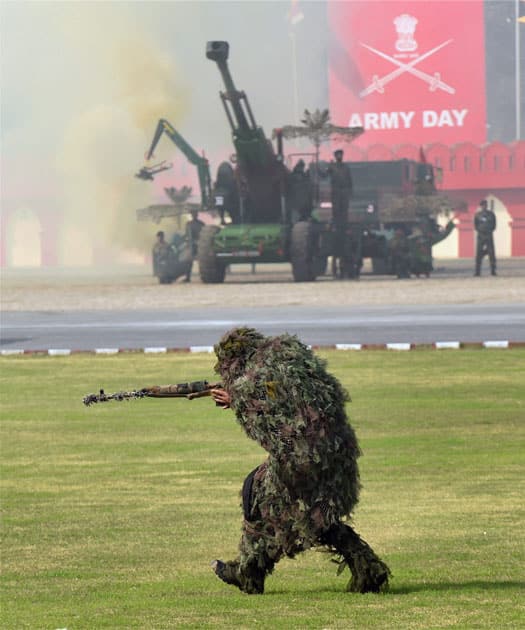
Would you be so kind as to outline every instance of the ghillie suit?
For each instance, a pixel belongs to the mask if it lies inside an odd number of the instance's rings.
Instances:
[[[349,515],[357,502],[360,487],[357,460],[360,452],[354,432],[347,420],[344,406],[348,396],[338,381],[325,370],[325,364],[294,336],[265,337],[252,328],[239,328],[228,332],[214,349],[218,358],[216,371],[220,373],[224,387],[231,397],[231,406],[245,432],[269,452],[269,458],[246,478],[242,492],[244,519],[238,559],[229,562],[215,561],[212,565],[218,577],[248,593],[263,593],[265,579],[282,556],[292,557],[313,546],[325,546],[342,557],[341,568],[347,563],[353,575],[347,590],[357,592],[378,592],[388,586],[389,569],[342,518]]]

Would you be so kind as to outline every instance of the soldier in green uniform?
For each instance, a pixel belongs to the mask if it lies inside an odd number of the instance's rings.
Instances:
[[[311,181],[309,176],[305,169],[305,162],[301,158],[294,167],[289,177],[289,198],[291,214],[291,223],[308,220],[312,211],[312,201],[313,197]]]
[[[186,223],[185,234],[191,253],[191,259],[187,273],[186,272],[185,282],[191,282],[191,277],[192,265],[198,254],[198,242],[201,230],[205,223],[198,218],[198,211],[194,209],[191,213],[192,219]]]
[[[170,274],[173,258],[173,251],[169,243],[165,239],[165,232],[161,230],[156,233],[156,241],[152,250],[153,275],[158,277],[161,284],[171,283],[172,279]]]
[[[353,185],[350,167],[343,161],[344,151],[339,149],[334,152],[335,161],[331,162],[328,169],[330,179],[332,212],[332,230],[334,234],[335,255],[332,260],[332,272],[334,277],[355,277],[359,275],[356,271],[357,267],[351,250],[352,240],[347,234],[348,213],[349,205],[353,190]]]
[[[489,209],[487,201],[484,198],[480,203],[480,210],[475,214],[474,224],[477,235],[476,260],[475,265],[475,276],[480,276],[481,272],[481,264],[484,256],[488,254],[491,270],[491,275],[496,276],[496,261],[493,234],[496,228],[496,218],[494,212]]]
[[[392,239],[389,241],[389,247],[393,273],[400,279],[409,278],[410,276],[410,255],[409,242],[403,228],[397,228]]]
[[[349,397],[337,380],[326,371],[324,362],[294,336],[265,337],[252,328],[238,328],[228,332],[214,348],[218,359],[216,370],[221,376],[224,389],[211,390],[215,403],[234,410],[237,420],[248,436],[258,442],[268,453],[268,458],[246,478],[242,491],[243,525],[238,557],[231,561],[215,560],[211,566],[221,580],[251,594],[263,593],[266,577],[283,556],[291,557],[313,546],[324,546],[342,557],[341,564],[349,566],[352,576],[347,590],[355,592],[379,592],[388,586],[389,568],[342,518],[348,517],[358,501],[360,486],[357,462],[360,452],[355,434],[347,419],[344,406]]]
[[[363,262],[362,257],[362,248],[363,228],[357,223],[353,223],[348,225],[346,232],[346,254],[341,262],[344,276],[353,279],[359,279]]]
[[[422,227],[418,225],[412,229],[412,231],[408,238],[409,243],[410,261],[410,271],[418,277],[422,275],[429,277],[430,273],[433,269],[431,248],[432,244],[427,234],[423,231]]]
[[[455,227],[454,221],[450,220],[445,227],[439,226],[433,217],[425,217],[420,219],[418,225],[413,228],[412,232],[408,238],[410,254],[410,271],[418,277],[421,275],[429,276],[433,268],[432,247],[447,237]]]

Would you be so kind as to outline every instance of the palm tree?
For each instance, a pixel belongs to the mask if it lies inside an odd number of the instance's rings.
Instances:
[[[313,144],[315,148],[315,163],[318,163],[321,143],[328,141],[333,138],[340,139],[341,141],[350,142],[362,134],[364,131],[363,127],[344,127],[333,125],[330,121],[330,115],[328,109],[321,110],[317,109],[311,113],[308,109],[304,109],[304,119],[301,119],[302,126],[286,125],[280,130],[282,134],[283,138],[290,139],[304,137],[308,138]],[[277,130],[273,130],[273,137],[277,136]]]
[[[350,142],[365,132],[363,127],[344,127],[333,125],[330,121],[330,115],[328,109],[321,110],[317,109],[311,113],[308,109],[304,109],[304,119],[301,119],[302,126],[286,125],[281,130],[273,129],[273,139],[281,132],[283,138],[289,139],[305,137],[309,139],[313,144],[315,148],[315,166],[313,179],[315,199],[318,200],[319,190],[319,171],[318,167],[320,148],[321,144],[334,138],[346,142]]]

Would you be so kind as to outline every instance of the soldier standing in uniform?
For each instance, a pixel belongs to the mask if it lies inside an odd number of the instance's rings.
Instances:
[[[488,208],[488,202],[484,199],[480,203],[480,209],[476,214],[474,220],[474,226],[477,233],[476,262],[475,260],[475,276],[481,276],[481,263],[484,256],[488,254],[491,268],[491,275],[496,276],[496,264],[495,251],[493,237],[493,233],[496,228],[496,218],[494,212]]]
[[[354,592],[379,592],[388,586],[389,568],[343,519],[350,514],[358,500],[360,486],[357,462],[360,452],[355,434],[347,419],[344,403],[350,398],[337,379],[326,371],[324,362],[294,336],[265,337],[253,328],[238,328],[228,332],[214,348],[218,361],[215,369],[221,376],[224,389],[214,389],[211,394],[217,404],[234,410],[237,420],[248,436],[257,441],[268,453],[268,458],[247,477],[242,488],[243,526],[238,557],[232,561],[214,560],[212,568],[221,580],[251,594],[263,593],[265,579],[282,556],[292,557],[313,546],[324,546],[342,557],[341,566],[348,565],[352,575],[347,590]]]
[[[350,168],[343,160],[344,151],[339,149],[334,152],[335,162],[331,162],[329,168],[329,173],[331,185],[332,221],[332,228],[335,234],[335,255],[333,256],[332,269],[335,278],[337,275],[337,260],[339,260],[340,269],[338,274],[345,274],[352,275],[349,269],[353,266],[350,260],[344,260],[348,257],[347,246],[346,230],[348,219],[348,212],[349,204],[352,194],[353,186]]]
[[[294,167],[290,175],[289,180],[291,219],[292,224],[298,221],[305,221],[310,217],[312,210],[312,188],[309,176],[305,169],[305,162],[301,158]]]
[[[191,274],[193,261],[197,258],[198,250],[198,242],[201,230],[205,223],[198,218],[198,211],[194,209],[191,213],[192,218],[186,225],[185,233],[190,248],[191,256],[191,261],[185,278],[185,282],[191,282]]]

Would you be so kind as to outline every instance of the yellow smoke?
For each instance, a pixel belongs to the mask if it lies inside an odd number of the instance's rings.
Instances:
[[[158,47],[148,34],[120,21],[118,29],[112,19],[110,33],[99,33],[95,45],[90,44],[89,57],[90,106],[74,114],[64,129],[64,137],[58,156],[58,165],[64,179],[66,203],[66,223],[64,229],[64,249],[71,247],[67,234],[79,233],[89,240],[95,250],[108,252],[108,259],[120,250],[150,251],[154,234],[158,227],[153,224],[137,222],[135,211],[153,202],[153,184],[133,177],[144,163],[144,155],[150,144],[158,119],[164,116],[176,122],[188,106],[187,91],[172,59]],[[86,41],[86,24],[84,20],[69,19],[65,25],[68,40],[78,46]],[[95,19],[95,15],[86,15],[85,20]]]

